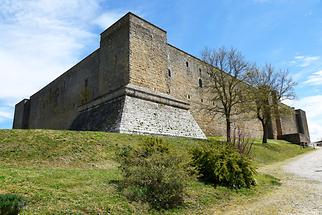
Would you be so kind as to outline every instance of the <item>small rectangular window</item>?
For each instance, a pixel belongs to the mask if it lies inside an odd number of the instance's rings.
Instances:
[[[189,64],[187,60],[186,63],[186,67],[189,67]]]

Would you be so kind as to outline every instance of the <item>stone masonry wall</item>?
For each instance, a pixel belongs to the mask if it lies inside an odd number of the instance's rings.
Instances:
[[[119,132],[119,129],[125,100],[125,96],[121,96],[102,103],[96,106],[81,111],[79,115],[75,119],[69,129],[75,130],[92,131],[100,131]]]
[[[129,16],[125,16],[101,34],[100,50],[99,77],[99,92],[100,96],[113,91],[119,88],[124,86],[129,83]]]
[[[129,17],[125,16],[118,22],[113,25],[101,34],[101,39],[100,48],[39,91],[30,97],[30,105],[29,128],[70,129],[72,124],[79,114],[78,107],[83,105],[91,101],[96,98],[108,93],[125,85],[129,82],[129,70],[128,66],[129,58]]]
[[[166,79],[165,72],[167,68],[167,60],[166,32],[139,18],[133,15],[130,18],[130,53],[129,57],[130,77],[130,83],[143,87],[147,88],[156,92],[166,93],[168,90],[166,83]]]
[[[167,83],[169,88],[169,94],[177,98],[188,101],[191,105],[191,111],[195,119],[206,134],[211,135],[218,135],[220,136],[225,135],[226,129],[226,124],[223,116],[210,114],[202,110],[202,106],[207,105],[213,105],[213,101],[211,101],[212,96],[205,88],[205,86],[209,85],[210,79],[206,69],[206,64],[202,61],[168,44],[168,54],[167,58],[168,62],[168,71],[164,72],[167,74]],[[262,130],[260,122],[255,117],[253,113],[246,113],[233,119],[232,127],[240,128],[248,135],[254,137],[260,137],[262,134]],[[202,86],[199,85],[201,80]],[[171,75],[168,74],[170,70]]]
[[[69,70],[32,96],[30,99],[30,105],[29,128],[39,128],[62,129],[68,129],[74,119],[78,114],[77,107],[95,98],[98,94],[98,77],[99,55],[99,51],[97,50]]]
[[[13,128],[22,128],[27,129],[29,126],[29,122],[30,104],[30,100],[28,99],[23,99],[23,100],[15,105],[15,110],[13,124]]]
[[[125,101],[122,117],[120,128],[120,132],[125,133],[157,134],[167,135],[174,136],[191,137],[204,139],[206,138],[202,131],[188,110],[178,108],[145,100],[139,98],[135,98],[130,96],[126,96]]]
[[[280,118],[281,124],[282,134],[289,134],[298,133],[298,130],[296,120],[295,113],[293,109],[291,112],[292,113],[282,114],[281,113]]]
[[[298,127],[299,132],[304,134],[309,140],[310,143],[310,137],[308,125],[305,111],[301,110],[302,109],[297,109],[296,111],[295,109],[296,115],[296,119],[298,123],[299,126]]]

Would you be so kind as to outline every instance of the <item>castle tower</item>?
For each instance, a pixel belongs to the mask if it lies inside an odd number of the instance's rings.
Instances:
[[[113,131],[123,133],[131,133],[154,134],[199,138],[204,139],[206,137],[189,111],[189,103],[177,99],[165,93],[168,91],[165,74],[167,70],[166,35],[165,31],[145,21],[133,14],[129,13],[122,18],[108,29],[101,34],[99,77],[99,96],[95,99],[79,107],[80,113],[71,125],[71,129],[78,130],[100,130]]]

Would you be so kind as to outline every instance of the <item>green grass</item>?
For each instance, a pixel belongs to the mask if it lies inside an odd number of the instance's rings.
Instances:
[[[259,141],[257,140],[254,145],[253,150],[253,155],[252,155],[255,162],[260,166],[282,161],[291,158],[308,151],[312,150],[312,148],[303,148],[299,145],[291,144],[289,142],[281,140],[269,140],[269,144],[263,144]]]
[[[14,193],[24,197],[27,201],[27,206],[23,209],[23,214],[131,214],[179,214],[208,213],[214,208],[219,208],[227,204],[231,204],[245,198],[253,198],[274,189],[279,183],[278,179],[268,175],[258,174],[256,178],[259,186],[249,189],[243,189],[236,191],[221,187],[214,188],[213,186],[204,184],[195,180],[191,180],[187,189],[186,203],[183,207],[161,212],[149,211],[147,206],[142,204],[128,201],[117,188],[117,182],[121,177],[120,173],[117,168],[118,164],[115,160],[115,152],[122,146],[130,144],[135,145],[143,142],[148,136],[118,134],[101,132],[83,132],[40,130],[0,130],[0,193]],[[293,157],[309,150],[286,142],[270,140],[268,145],[255,143],[253,156],[256,164],[263,165]],[[169,147],[186,159],[190,158],[189,151],[203,141],[184,138],[161,137],[169,143]]]

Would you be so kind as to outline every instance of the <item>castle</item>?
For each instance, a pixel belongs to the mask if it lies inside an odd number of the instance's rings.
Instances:
[[[206,103],[211,103],[210,98],[203,87],[210,81],[206,69],[206,64],[201,60],[167,43],[167,32],[132,13],[128,13],[101,34],[100,47],[84,59],[28,99],[24,99],[15,106],[13,128],[35,128],[107,131],[125,133],[154,134],[188,137],[204,139],[208,135],[225,135],[225,120],[220,116],[213,117],[201,112],[199,107]],[[309,133],[306,118],[304,111],[292,109],[292,115],[282,115],[272,121],[270,129],[270,138],[282,138],[297,143],[309,143]],[[236,120],[237,125],[255,137],[261,137],[262,131],[260,122],[253,117],[245,115]]]

